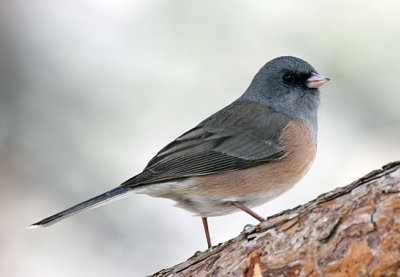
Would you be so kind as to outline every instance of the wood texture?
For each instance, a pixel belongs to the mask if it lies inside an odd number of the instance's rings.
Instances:
[[[382,170],[376,170],[347,186],[333,190],[304,205],[282,212],[243,232],[237,237],[190,258],[186,261],[171,268],[162,270],[152,276],[241,276],[250,277],[269,276],[329,276],[333,277],[362,276],[400,276],[400,161],[383,166]]]

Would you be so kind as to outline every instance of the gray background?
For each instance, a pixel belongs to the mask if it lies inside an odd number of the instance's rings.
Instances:
[[[302,181],[286,194],[255,210],[265,216],[304,203],[338,186],[342,186],[386,163],[400,158],[399,129],[400,24],[398,1],[367,2],[363,1],[226,1],[35,0],[1,0],[0,5],[0,194],[0,272],[13,276],[143,276],[185,260],[197,250],[204,250],[206,246],[200,219],[174,207],[172,201],[137,195],[69,219],[49,228],[36,230],[25,230],[26,225],[115,186],[142,170],[149,159],[168,142],[241,95],[259,68],[267,61],[280,55],[295,55],[308,61],[322,74],[332,79],[322,90],[318,154],[312,169]],[[243,212],[209,220],[213,243],[223,242],[237,235],[246,223],[257,223]]]

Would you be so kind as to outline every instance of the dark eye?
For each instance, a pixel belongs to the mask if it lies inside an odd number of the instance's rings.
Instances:
[[[293,74],[287,73],[283,75],[282,79],[285,83],[289,84],[294,82],[294,78],[295,79]]]

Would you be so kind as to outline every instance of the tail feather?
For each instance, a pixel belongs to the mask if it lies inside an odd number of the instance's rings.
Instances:
[[[132,188],[124,187],[120,186],[102,194],[80,203],[65,210],[55,214],[42,220],[28,226],[28,228],[46,227],[75,214],[82,212],[86,210],[96,208],[114,201],[127,196],[133,192]]]

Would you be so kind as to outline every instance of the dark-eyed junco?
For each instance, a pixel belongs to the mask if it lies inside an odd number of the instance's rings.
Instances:
[[[318,74],[311,65],[299,58],[284,56],[270,61],[260,69],[243,95],[226,107],[211,116],[167,145],[150,161],[142,172],[109,191],[35,223],[28,227],[47,226],[76,213],[108,203],[133,193],[146,194],[155,197],[169,198],[175,200],[178,206],[202,217],[209,248],[211,244],[208,228],[207,217],[224,215],[242,210],[261,221],[265,219],[249,209],[271,200],[289,189],[305,175],[314,160],[317,142],[317,112],[320,100],[319,87],[326,83],[329,79]]]

